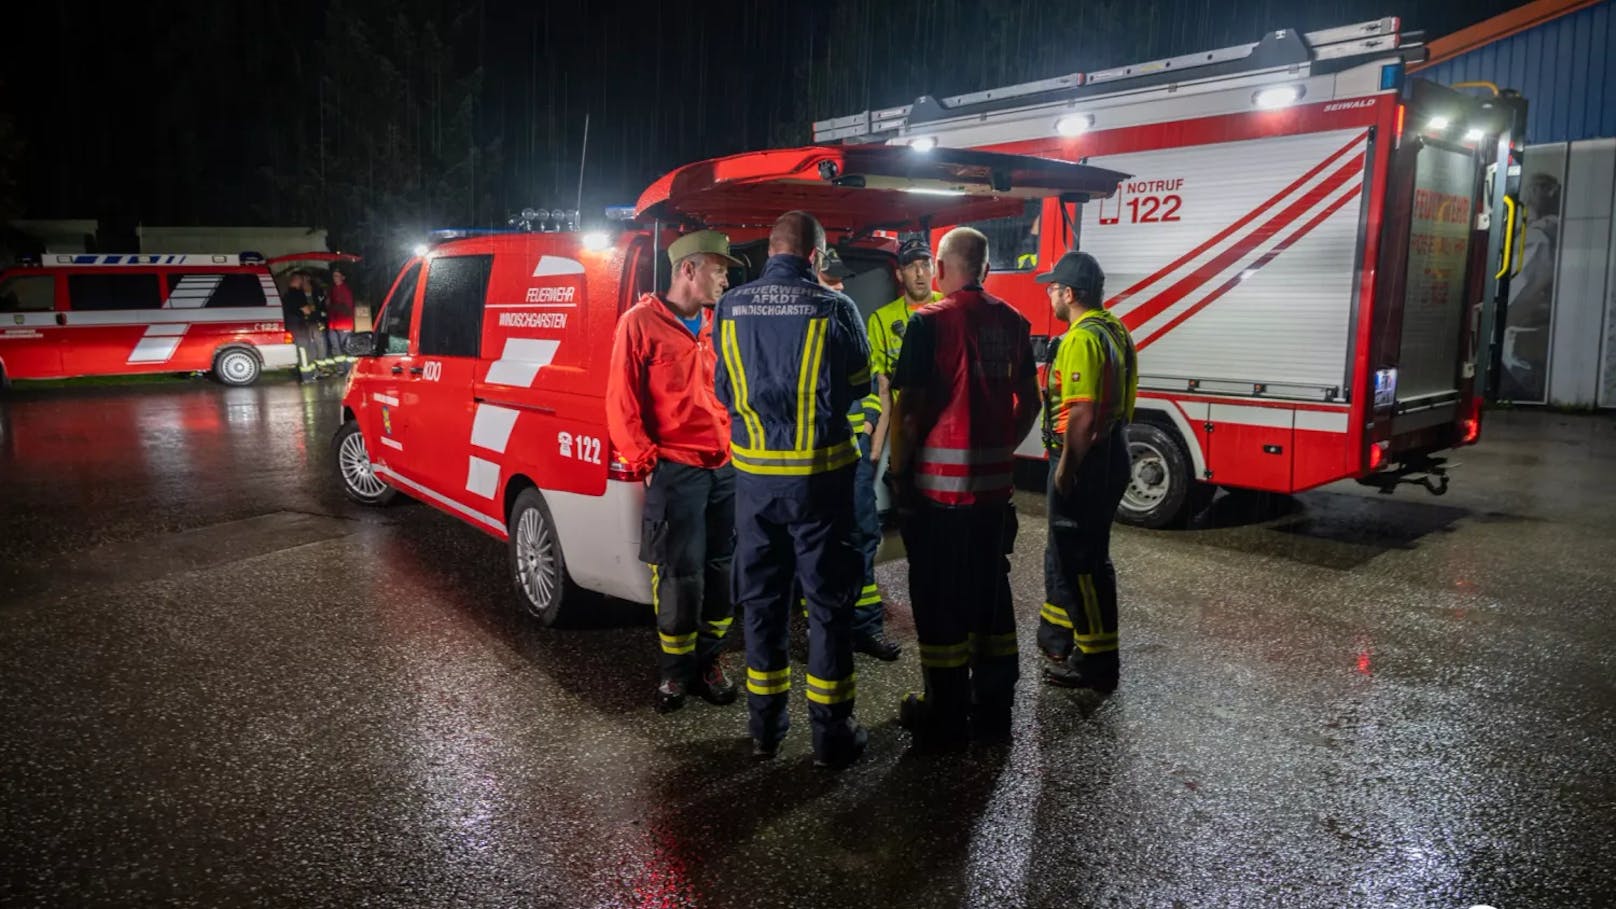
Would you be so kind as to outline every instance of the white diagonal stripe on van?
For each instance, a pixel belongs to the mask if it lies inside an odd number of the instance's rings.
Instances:
[[[136,345],[126,362],[130,364],[145,363],[163,363],[170,360],[181,341],[182,337],[169,335],[156,337],[143,337]]]
[[[545,255],[540,258],[532,274],[533,277],[541,277],[580,274],[584,274],[584,266],[578,261],[570,258]]]
[[[466,485],[467,490],[484,498],[492,499],[497,491],[500,469],[498,463],[470,455]]]
[[[530,388],[540,368],[550,364],[559,346],[559,339],[507,338],[499,358],[490,365],[486,379],[487,383]]]
[[[405,450],[403,444],[389,437],[384,436],[379,439],[382,445],[401,451]]]
[[[470,441],[475,446],[499,453],[504,453],[519,412],[513,409],[485,403],[479,403],[476,408]]]
[[[377,463],[373,465],[375,473],[387,479],[389,483],[406,488],[439,503],[452,510],[489,527],[503,539],[508,531],[500,520],[472,509],[457,501],[396,473],[384,464]]]
[[[144,334],[145,338],[168,336],[180,336],[185,334],[190,325],[183,324],[158,324],[148,327]]]
[[[164,305],[174,309],[203,307],[222,281],[224,275],[216,274],[182,275],[170,292]]]

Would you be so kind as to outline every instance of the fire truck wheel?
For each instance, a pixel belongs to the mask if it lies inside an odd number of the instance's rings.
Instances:
[[[522,612],[544,626],[554,625],[561,615],[564,602],[568,599],[569,587],[565,564],[552,518],[538,489],[527,488],[517,496],[510,511],[508,527],[511,568],[517,602]]]
[[[213,368],[213,376],[222,384],[229,386],[249,386],[258,380],[262,367],[257,357],[252,351],[237,347],[223,350],[216,355]]]
[[[1196,488],[1201,485],[1192,478],[1192,462],[1175,433],[1150,423],[1136,422],[1126,428],[1131,461],[1130,480],[1117,514],[1119,520],[1127,524],[1155,529],[1180,525],[1191,515],[1194,503],[1206,504]]]
[[[362,434],[355,420],[348,420],[338,432],[333,441],[333,447],[340,480],[345,495],[356,503],[373,506],[384,506],[392,502],[397,495],[396,491],[377,477],[372,467]]]

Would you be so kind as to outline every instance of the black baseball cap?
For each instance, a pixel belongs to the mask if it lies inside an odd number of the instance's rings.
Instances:
[[[912,237],[901,244],[898,255],[898,263],[900,267],[905,266],[917,260],[934,258],[927,239],[923,237]]]
[[[1059,259],[1051,271],[1037,275],[1035,281],[1041,284],[1057,283],[1073,289],[1092,289],[1103,287],[1105,275],[1096,259],[1086,252],[1067,252]]]
[[[827,248],[825,252],[820,273],[825,276],[841,280],[853,276],[855,272],[845,264],[834,248]]]

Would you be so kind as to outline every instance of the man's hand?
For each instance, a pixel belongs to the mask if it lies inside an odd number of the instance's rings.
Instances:
[[[1075,470],[1069,467],[1068,460],[1063,454],[1055,467],[1054,487],[1058,495],[1064,498],[1070,497],[1075,490]]]

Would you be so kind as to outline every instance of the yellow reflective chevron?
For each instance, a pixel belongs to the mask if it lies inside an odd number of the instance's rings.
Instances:
[[[659,631],[662,652],[673,655],[680,655],[692,653],[695,649],[698,635],[694,632],[682,635],[668,635]]]
[[[852,700],[855,696],[856,673],[851,673],[846,679],[832,681],[819,678],[811,674],[807,674],[807,695],[810,700],[825,705],[840,703]]]
[[[883,601],[877,585],[870,584],[863,587],[859,597],[854,606],[867,606],[879,604]]]
[[[968,641],[962,641],[956,644],[940,645],[923,643],[919,645],[922,666],[928,668],[958,668],[968,665],[970,658],[970,645]]]
[[[732,459],[737,469],[753,474],[772,475],[804,476],[827,472],[853,465],[860,456],[856,443],[851,438],[820,449],[785,451],[744,447],[732,444],[731,449]]]
[[[814,448],[815,414],[817,407],[817,385],[829,320],[825,318],[810,319],[807,327],[799,373],[797,392],[797,420],[795,446],[797,450],[810,450]]]
[[[741,415],[747,434],[749,447],[761,444],[765,438],[760,418],[751,407],[746,379],[732,322],[726,319],[722,323],[721,337],[720,341],[727,369],[734,387],[734,401],[737,412]]]
[[[749,666],[747,670],[747,687],[749,692],[760,695],[775,695],[788,692],[790,688],[790,667],[778,670],[759,670]]]
[[[1071,629],[1073,625],[1065,609],[1054,604],[1046,602],[1041,611],[1041,618],[1059,627]]]
[[[1092,575],[1082,573],[1079,577],[1079,584],[1089,625],[1088,629],[1091,635],[1103,634],[1104,628],[1099,606],[1097,593],[1093,583]]]
[[[709,633],[718,638],[724,637],[727,633],[733,621],[733,617],[710,621],[705,623],[707,629]]]

